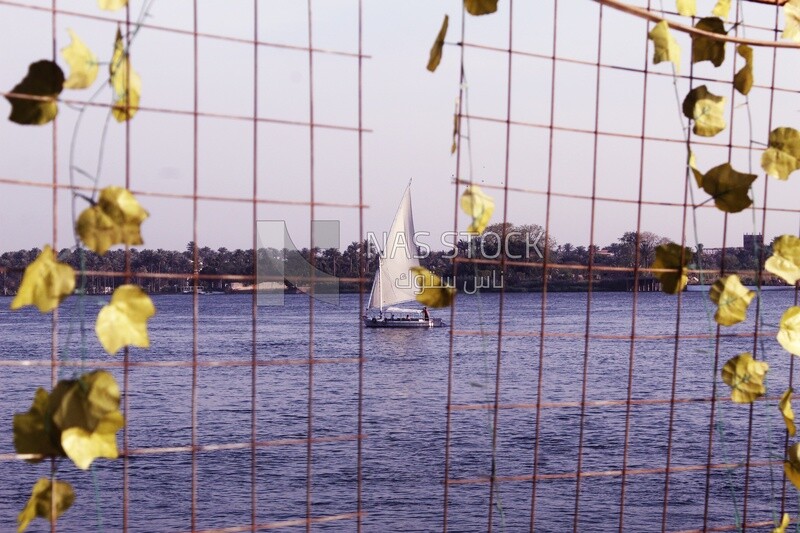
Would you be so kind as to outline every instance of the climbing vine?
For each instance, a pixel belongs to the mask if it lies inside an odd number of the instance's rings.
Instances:
[[[124,415],[120,411],[120,389],[114,377],[104,370],[94,370],[57,383],[49,394],[44,388],[36,389],[30,411],[15,414],[13,421],[14,446],[18,455],[32,463],[53,459],[50,478],[42,478],[32,487],[30,499],[18,517],[18,532],[24,531],[35,517],[42,517],[53,522],[72,505],[76,494],[69,483],[54,479],[60,458],[69,458],[79,469],[88,470],[97,458],[117,459],[116,433],[126,425]],[[11,105],[10,121],[22,125],[44,125],[54,120],[59,112],[59,97],[63,90],[83,90],[94,86],[102,63],[73,30],[69,29],[70,44],[61,49],[61,56],[69,68],[68,77],[56,61],[42,59],[31,64],[27,74],[6,97]],[[149,215],[126,188],[108,186],[98,192],[101,168],[99,164],[97,175],[89,177],[94,185],[91,197],[81,194],[72,182],[73,197],[89,204],[74,220],[77,249],[82,252],[84,248],[103,256],[114,245],[130,246],[143,244],[140,228]],[[156,312],[150,297],[136,285],[125,284],[116,288],[109,303],[100,310],[95,321],[95,334],[106,352],[111,355],[128,346],[149,347],[147,320]],[[85,282],[85,271],[76,273],[72,267],[58,261],[56,254],[48,245],[26,269],[18,292],[11,304],[11,310],[33,305],[42,313],[50,313],[75,292],[83,294],[85,287],[76,287],[76,277]],[[130,46],[138,26],[126,36],[118,26],[108,64],[107,86],[111,93],[108,115],[121,124],[132,119],[138,111],[142,87],[141,78],[131,65]],[[127,6],[127,0],[97,0],[100,9],[117,10]],[[101,86],[80,110],[74,136],[87,105],[104,90]],[[144,17],[152,2],[146,2],[142,12]],[[70,160],[70,177],[76,168]],[[101,155],[104,137],[100,144]]]

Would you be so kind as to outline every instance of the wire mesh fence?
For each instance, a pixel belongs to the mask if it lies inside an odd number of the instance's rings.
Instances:
[[[333,307],[304,294],[285,298],[284,307],[261,307],[255,291],[219,300],[200,289],[258,284],[259,220],[303,220],[290,233],[315,249],[315,223],[334,218],[365,240],[368,192],[383,186],[365,173],[365,72],[368,68],[363,2],[238,2],[227,11],[200,1],[156,5],[165,15],[151,18],[152,2],[133,2],[117,15],[75,2],[0,1],[5,50],[22,42],[55,61],[68,27],[82,27],[103,47],[118,26],[129,37],[134,63],[151,65],[148,94],[134,120],[107,130],[110,103],[63,94],[55,123],[32,132],[2,128],[2,135],[35,148],[36,160],[15,157],[0,168],[0,205],[25,232],[56,249],[73,248],[74,193],[89,195],[97,187],[81,173],[134,191],[156,220],[190,243],[181,266],[142,271],[136,251],[127,249],[83,271],[99,291],[132,281],[155,292],[168,286],[187,293],[158,297],[149,353],[133,348],[109,360],[90,334],[92,316],[105,296],[78,294],[49,319],[33,311],[0,314],[7,333],[0,354],[6,420],[29,405],[33,386],[50,386],[85,369],[108,368],[120,383],[126,421],[120,442],[120,458],[80,475],[56,460],[31,467],[15,452],[10,431],[0,440],[3,528],[10,527],[35,478],[57,474],[82,489],[79,499],[51,530],[243,531],[284,528],[342,530],[716,531],[773,528],[784,512],[797,515],[797,499],[783,472],[784,449],[791,442],[776,414],[780,392],[793,385],[793,358],[772,341],[783,308],[797,302],[796,292],[763,289],[766,235],[798,232],[797,184],[764,179],[752,185],[753,207],[737,215],[720,212],[695,186],[686,162],[689,145],[704,168],[721,158],[755,174],[768,132],[795,118],[797,44],[779,39],[783,26],[781,2],[733,1],[726,40],[754,46],[754,86],[748,97],[735,92],[732,81],[746,60],[732,51],[721,68],[685,63],[679,71],[653,61],[652,26],[665,17],[683,50],[690,51],[694,21],[675,14],[673,1],[502,2],[491,17],[472,17],[454,0],[440,81],[457,95],[452,217],[455,234],[465,229],[458,198],[466,186],[478,184],[495,198],[502,237],[514,219],[537,220],[545,237],[539,259],[457,255],[449,268],[454,280],[525,273],[534,291],[515,292],[513,285],[456,297],[445,335],[422,337],[363,329],[373,265],[362,247],[351,254],[349,273],[338,281],[354,290]],[[644,239],[650,230],[697,251],[688,276],[700,285],[732,272],[751,279],[759,294],[748,320],[732,329],[717,326],[706,292],[660,295]],[[770,363],[769,392],[750,406],[734,405],[719,375],[725,361],[743,350]],[[714,138],[694,136],[681,110],[682,93],[705,83],[727,98],[726,130]],[[251,247],[240,256],[246,274],[211,271],[204,247],[232,233]],[[631,231],[633,255],[627,264],[609,261],[603,243]],[[732,261],[740,234],[763,236],[753,259]],[[584,243],[585,259],[577,260],[555,239]],[[32,57],[9,58],[9,71],[23,72]],[[20,266],[0,266],[3,279],[22,276]],[[323,269],[324,255],[311,253],[310,263]],[[710,12],[715,2],[699,2],[698,12]]]

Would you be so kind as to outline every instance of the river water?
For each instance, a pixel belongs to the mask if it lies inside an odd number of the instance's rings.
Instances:
[[[585,360],[586,294],[548,294],[540,370],[541,294],[510,294],[505,297],[500,385],[500,410],[495,458],[500,482],[495,496],[494,525],[507,531],[528,530],[530,519],[538,376],[542,373],[540,415],[535,517],[536,532],[572,530],[577,467],[584,360],[588,361],[583,446],[582,471],[596,473],[581,480],[578,527],[585,532],[618,529],[627,406],[598,401],[627,399],[630,360],[633,353],[632,405],[630,409],[624,527],[627,532],[661,530],[670,411],[675,343],[678,298],[657,293],[639,293],[635,334],[647,337],[630,342],[633,296],[629,293],[593,294],[588,355]],[[442,528],[449,328],[426,330],[364,330],[363,497],[365,531],[436,531]],[[677,347],[676,399],[671,446],[672,465],[683,469],[670,475],[667,518],[668,530],[702,528],[706,469],[709,427],[714,368],[714,341],[682,338]],[[313,436],[347,438],[313,444],[312,514],[319,517],[356,511],[357,363],[314,365]],[[130,448],[181,447],[191,444],[191,367],[131,367],[126,418]],[[135,455],[129,462],[129,531],[188,531],[191,526],[191,454],[180,452]],[[492,460],[490,411],[477,408],[457,408],[451,418],[450,476],[449,531],[486,530],[489,484],[471,482],[489,474]],[[454,321],[458,331],[486,330],[487,336],[454,336],[453,405],[462,406],[491,403],[494,393],[499,295],[459,296]],[[246,366],[200,366],[198,373],[198,437],[201,445],[244,443],[250,440],[251,369]],[[208,529],[250,524],[250,449],[198,452],[197,528]],[[307,428],[308,365],[267,365],[257,368],[257,440],[305,439]],[[258,523],[306,517],[306,445],[286,443],[257,449]],[[73,482],[77,502],[59,521],[60,531],[118,531],[122,522],[122,461],[98,460],[90,473],[79,472],[66,460],[59,465],[59,477]],[[249,361],[251,352],[251,299],[245,295],[204,295],[199,298],[198,344],[200,361]],[[257,309],[257,351],[260,362],[286,362],[309,357],[308,298],[287,295],[284,306]],[[759,357],[769,361],[768,400],[755,403],[751,462],[781,456],[786,436],[775,398],[788,386],[790,357],[770,335],[759,346]],[[131,349],[130,361],[192,361],[192,297],[176,295],[153,297],[159,313],[150,322],[151,350]],[[8,312],[9,298],[0,298],[0,360],[49,361],[51,321],[32,309]],[[329,359],[358,357],[358,296],[343,295],[338,306],[315,304],[314,357]],[[49,388],[50,366],[4,366],[0,375],[0,454],[13,452],[12,415],[28,409],[36,386]],[[122,356],[106,357],[92,334],[81,344],[78,302],[85,306],[88,332],[105,297],[68,298],[63,307],[59,330],[62,357],[119,362]],[[0,532],[11,531],[34,481],[49,472],[49,465],[0,460]],[[740,464],[746,460],[749,407],[720,401],[711,462]],[[731,524],[741,513],[745,467],[713,469],[711,476],[709,525]],[[770,520],[780,507],[782,468],[751,467],[747,520]],[[713,334],[706,294],[685,293],[680,314],[682,336]],[[794,303],[793,291],[763,294],[763,331],[774,332],[784,308]],[[754,349],[752,337],[727,336],[720,341],[720,366],[731,356]],[[352,531],[354,520],[315,524],[314,530]],[[755,303],[746,322],[723,333],[748,333],[754,328]],[[798,512],[794,487],[787,487],[787,511]],[[729,389],[717,378],[719,398],[728,397]],[[29,531],[49,530],[40,519]],[[449,309],[436,314],[450,323]],[[109,368],[122,383],[121,368]],[[71,377],[74,369],[64,368],[61,377]]]

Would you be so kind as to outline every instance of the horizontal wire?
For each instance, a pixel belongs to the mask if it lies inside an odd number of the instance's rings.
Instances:
[[[656,475],[660,474],[690,472],[705,470],[709,468],[713,470],[738,468],[743,467],[744,463],[704,463],[698,464],[673,466],[669,468],[662,467],[644,468],[627,468],[624,475]],[[536,480],[554,480],[582,478],[611,477],[617,477],[622,475],[623,471],[619,469],[612,470],[569,472],[536,475]],[[452,478],[446,481],[450,485],[463,485],[488,484],[491,480],[490,475],[470,478]],[[494,476],[495,482],[511,483],[516,482],[531,482],[533,478],[532,474]],[[766,467],[783,464],[782,459],[772,461],[752,461],[748,464],[752,467]]]
[[[353,442],[368,438],[365,434],[359,435],[352,434],[326,437],[298,438],[291,438],[262,441],[199,445],[195,446],[153,447],[130,448],[126,452],[120,452],[119,457],[136,457],[185,453],[198,452],[213,452],[243,450],[254,448],[265,448],[300,445],[306,445],[310,442],[314,444],[319,444],[345,442]],[[0,461],[39,460],[45,458],[40,454],[30,454],[0,453]]]
[[[161,361],[130,361],[126,364],[122,361],[100,360],[68,360],[52,363],[48,360],[22,360],[0,359],[0,367],[49,367],[82,368],[86,366],[94,366],[112,368],[136,367],[145,368],[184,368],[197,366],[203,368],[230,367],[252,367],[253,365],[261,367],[286,366],[295,366],[339,364],[352,364],[366,361],[366,358],[341,357],[315,358],[314,359],[302,358],[295,358],[268,360],[234,360],[228,361],[220,359],[206,360],[198,360],[196,364],[190,360],[184,361],[177,360]],[[199,355],[203,358],[212,356]]]
[[[270,522],[262,524],[234,526],[216,529],[207,529],[197,530],[193,533],[235,533],[256,530],[263,530],[276,529],[295,526],[299,526],[332,522],[342,520],[348,520],[360,518],[367,516],[366,512],[354,512],[350,513],[343,513],[335,515],[317,517],[313,517],[309,519],[304,518],[292,519],[274,522]]]
[[[294,200],[284,200],[261,198],[209,195],[198,195],[173,193],[132,189],[131,192],[138,196],[177,199],[211,201],[237,203],[260,204],[309,207],[310,205],[334,208],[356,209],[370,207],[365,204],[359,204],[328,202],[314,202]],[[82,191],[95,191],[92,186],[73,186],[65,184],[31,180],[25,180],[0,177],[0,184],[4,184],[20,186],[28,186],[49,189],[73,190]]]
[[[249,115],[230,114],[168,108],[137,106],[136,111],[174,115],[244,121],[250,123],[254,122],[278,125],[308,127],[353,132],[372,133],[372,130],[355,126],[323,123],[312,121],[291,120],[262,117],[256,117]],[[117,104],[71,99],[65,99],[46,97],[23,93],[7,92],[0,91],[0,96],[22,100],[26,100],[46,102],[57,102],[79,106],[111,109]]]
[[[629,402],[625,399],[621,400],[588,400],[584,402],[576,401],[525,403],[503,403],[496,405],[492,403],[454,404],[450,406],[451,412],[501,409],[508,410],[534,410],[538,408],[557,409],[563,408],[590,407],[624,406],[631,405],[644,405],[685,404],[694,403],[701,404],[713,401],[722,402],[732,402],[731,397],[719,396],[715,398],[677,398],[673,401],[665,398],[643,399],[634,399]],[[770,397],[764,396],[756,401],[774,401],[781,400],[779,396]]]
[[[645,341],[668,340],[701,340],[723,338],[755,338],[756,333],[735,333],[713,334],[709,333],[701,334],[654,334],[650,335],[630,334],[592,334],[563,332],[557,333],[534,331],[505,331],[501,334],[505,337],[559,338],[583,340],[587,338],[591,340],[611,340],[628,341],[632,340]],[[468,336],[497,337],[497,332],[474,330],[462,330],[454,329],[452,335]],[[774,337],[774,333],[758,332],[757,337]]]
[[[194,36],[217,40],[282,49],[301,52],[312,52],[316,54],[326,54],[357,58],[371,59],[370,55],[332,49],[318,48],[310,48],[305,46],[285,44],[267,41],[256,40],[203,32],[196,32],[184,29],[141,22],[136,26],[147,29],[193,37]],[[123,25],[127,23],[124,18],[115,18],[111,16],[104,16],[49,7],[39,6],[8,0],[0,0],[0,5],[22,9],[45,12],[47,13]]]

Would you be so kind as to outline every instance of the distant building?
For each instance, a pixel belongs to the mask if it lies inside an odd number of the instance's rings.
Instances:
[[[763,247],[763,234],[743,234],[743,248],[748,251],[754,251],[759,252]]]

